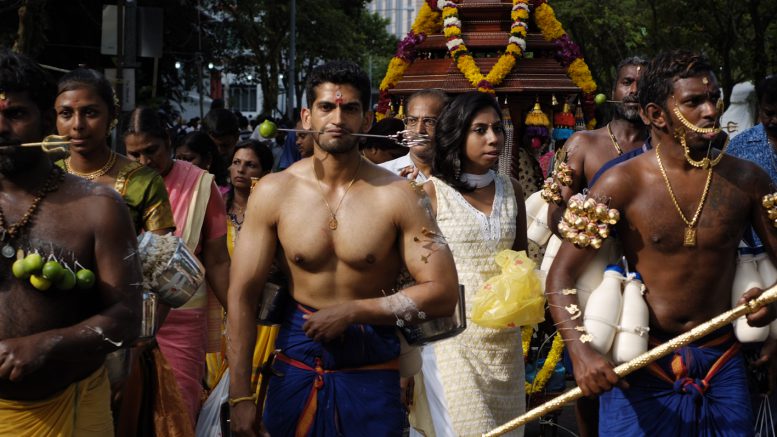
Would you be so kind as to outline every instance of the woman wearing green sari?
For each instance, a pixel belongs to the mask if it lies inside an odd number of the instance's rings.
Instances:
[[[146,231],[163,234],[173,231],[175,226],[167,192],[162,177],[154,171],[111,150],[108,144],[108,137],[115,121],[116,113],[113,90],[106,78],[96,71],[88,69],[76,69],[60,78],[55,106],[57,117],[56,121],[58,133],[71,137],[70,157],[56,163],[68,172],[94,182],[113,187],[125,200],[137,232]]]

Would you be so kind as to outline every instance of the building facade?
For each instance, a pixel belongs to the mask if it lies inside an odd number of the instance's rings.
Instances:
[[[390,20],[386,30],[401,40],[409,32],[412,24],[424,0],[373,0],[367,5],[368,11],[379,14],[382,17]]]

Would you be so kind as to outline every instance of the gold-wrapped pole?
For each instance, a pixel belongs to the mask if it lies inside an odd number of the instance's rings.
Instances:
[[[764,306],[777,301],[777,284],[764,291],[759,297],[725,312],[702,324],[652,349],[628,362],[615,367],[614,371],[619,377],[623,377],[646,366],[651,363],[694,341],[698,340],[744,315],[752,313]],[[577,387],[537,407],[503,425],[481,435],[485,437],[494,437],[499,436],[526,424],[562,407],[567,403],[582,397],[582,390]]]

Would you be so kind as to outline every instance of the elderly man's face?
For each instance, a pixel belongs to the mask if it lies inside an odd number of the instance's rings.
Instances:
[[[412,99],[407,105],[407,112],[405,120],[406,128],[416,132],[429,135],[431,139],[430,145],[422,147],[420,146],[411,148],[410,153],[426,161],[432,158],[434,154],[435,136],[435,131],[438,118],[443,108],[443,103],[439,98],[432,96],[421,96]]]

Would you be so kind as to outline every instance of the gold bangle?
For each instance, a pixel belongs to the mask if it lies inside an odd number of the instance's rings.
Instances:
[[[253,394],[253,395],[241,397],[233,398],[229,398],[228,401],[230,408],[238,403],[246,401],[251,401],[255,403],[256,403],[257,398],[257,394]]]

